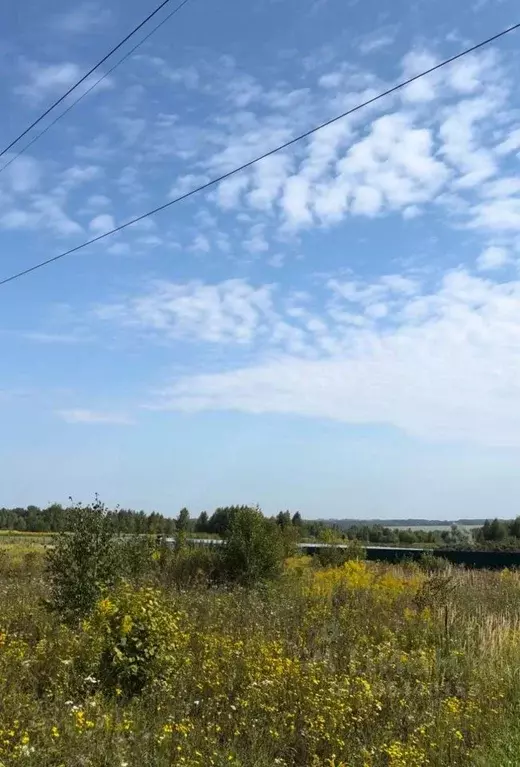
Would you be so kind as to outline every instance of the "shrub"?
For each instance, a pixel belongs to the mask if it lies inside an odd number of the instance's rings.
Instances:
[[[208,545],[203,546],[191,545],[188,540],[182,548],[173,550],[165,547],[161,550],[158,563],[160,581],[165,585],[185,588],[199,584],[207,584],[220,579],[222,571],[222,553],[219,547]]]
[[[421,569],[427,572],[443,571],[448,570],[451,568],[449,561],[443,557],[437,556],[431,552],[424,552],[418,561],[418,564]]]
[[[149,588],[136,589],[129,584],[123,582],[113,594],[98,601],[90,619],[83,625],[98,649],[99,657],[98,680],[104,694],[131,698],[142,692],[147,685],[162,683],[182,660],[185,637],[179,630],[179,614],[175,613],[165,599],[157,589]]]
[[[280,529],[274,520],[265,519],[258,508],[239,507],[233,514],[230,527],[222,553],[223,569],[227,578],[246,584],[250,584],[275,577],[280,574],[283,565],[284,553],[284,543]]]
[[[161,545],[154,539],[145,535],[133,535],[119,541],[119,545],[118,558],[120,563],[121,571],[124,577],[135,582],[140,582],[145,581],[154,576],[157,570],[157,562],[160,557]]]
[[[323,567],[339,567],[349,561],[354,560],[364,559],[364,550],[361,544],[357,541],[351,541],[347,548],[341,548],[337,546],[330,546],[318,549],[315,556],[319,565]]]
[[[47,567],[50,589],[50,597],[47,603],[49,607],[58,613],[63,620],[73,623],[88,614],[104,591],[117,581],[121,567],[119,554],[105,506],[96,498],[95,502],[88,506],[78,505],[70,511],[71,533],[62,533],[57,537],[55,547],[47,553]]]

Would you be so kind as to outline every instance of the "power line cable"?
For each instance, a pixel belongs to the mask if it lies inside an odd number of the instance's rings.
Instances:
[[[32,139],[0,168],[0,174],[23,154],[37,141],[44,135],[60,120],[65,116],[81,101],[111,74],[139,48],[154,34],[187,4],[190,0],[184,0],[169,13],[146,35],[109,69],[52,121],[41,131],[35,135]]]
[[[7,146],[0,152],[0,158],[4,155],[22,138],[26,135],[37,125],[56,107],[61,103],[78,87],[116,52],[172,0],[163,0],[157,7],[115,46],[83,76],[49,107],[34,121]],[[183,5],[189,0],[184,0]]]
[[[243,164],[159,206],[112,229],[66,251],[1,280],[0,286],[4,285],[79,251],[86,247],[102,240],[127,228],[227,179],[265,159],[307,138],[321,130],[402,89],[412,83],[472,53],[520,28],[520,22],[486,39],[431,67],[418,74],[407,79],[338,115],[329,119],[299,135]]]

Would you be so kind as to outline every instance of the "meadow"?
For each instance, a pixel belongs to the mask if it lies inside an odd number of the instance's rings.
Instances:
[[[336,567],[320,567],[309,557],[287,557],[279,577],[249,585],[209,582],[200,551],[161,552],[148,545],[145,562],[99,597],[86,617],[72,623],[48,608],[49,582],[42,552],[28,551],[24,540],[18,553],[12,544],[0,566],[0,765],[36,767],[166,767],[172,765],[258,767],[402,767],[460,765],[507,767],[518,764],[520,685],[520,574],[508,571],[492,572],[445,569],[429,572],[416,566],[396,567],[353,560]]]

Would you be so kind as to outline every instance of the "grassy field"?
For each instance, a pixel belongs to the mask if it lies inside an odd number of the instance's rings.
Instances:
[[[28,560],[25,541],[18,552],[12,547],[0,571],[0,765],[36,767],[167,767],[172,765],[263,767],[441,767],[463,765],[502,767],[518,765],[520,693],[520,574],[509,572],[445,571],[427,574],[414,566],[390,567],[353,560],[338,568],[319,569],[306,557],[288,559],[281,580],[254,589],[209,587],[202,583],[181,589],[156,577],[116,588],[100,600],[89,618],[74,626],[64,625],[44,606],[48,591],[40,553]]]

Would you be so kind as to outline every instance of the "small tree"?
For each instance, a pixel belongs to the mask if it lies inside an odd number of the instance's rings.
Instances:
[[[292,523],[291,516],[289,511],[280,511],[276,518],[277,524],[283,529],[290,527]]]
[[[284,555],[284,547],[280,528],[274,520],[265,519],[259,508],[240,507],[236,509],[232,517],[230,529],[226,537],[226,542],[222,553],[224,570],[228,578],[250,585],[256,582],[276,577],[281,571]]]
[[[70,533],[60,533],[57,537],[55,546],[47,554],[47,569],[50,581],[50,596],[47,605],[59,613],[64,621],[73,622],[87,615],[100,597],[103,591],[115,583],[119,572],[119,554],[105,506],[96,496],[95,502],[87,506],[77,505],[69,510]]]
[[[302,525],[302,519],[301,515],[299,511],[296,511],[292,518],[292,524],[296,527],[301,527]]]
[[[195,532],[203,533],[207,533],[208,531],[209,518],[206,511],[202,511],[199,516],[196,522],[195,527]]]
[[[175,547],[177,551],[185,547],[187,534],[189,529],[190,519],[188,508],[182,508],[180,511],[176,521],[176,538]]]
[[[176,521],[176,527],[177,531],[187,532],[189,528],[190,520],[190,516],[189,512],[187,508],[182,508],[179,513],[178,517]]]

